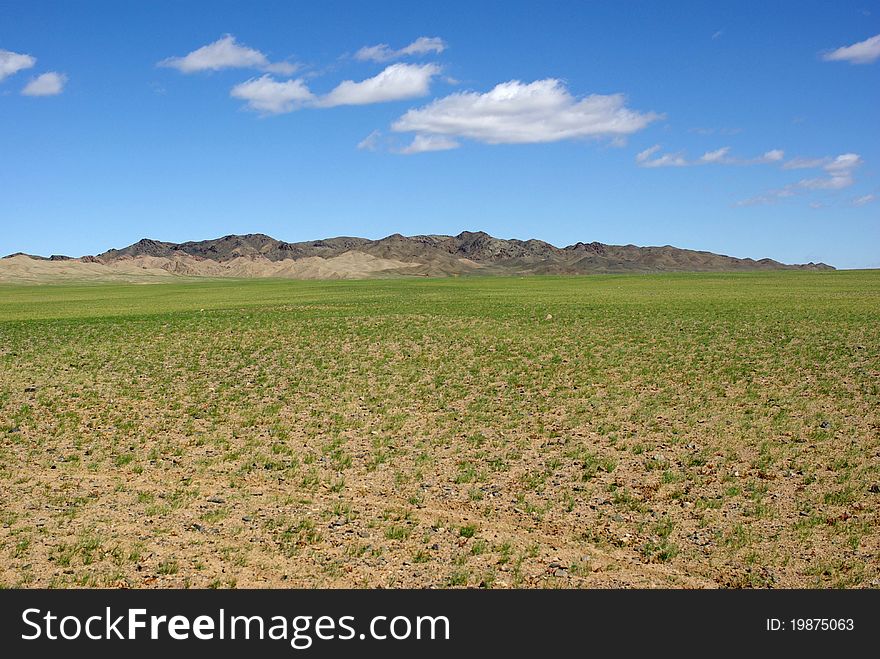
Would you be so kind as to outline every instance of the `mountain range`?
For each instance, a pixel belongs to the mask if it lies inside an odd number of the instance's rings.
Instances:
[[[824,263],[788,265],[766,258],[755,260],[667,246],[655,247],[623,246],[580,242],[561,248],[540,240],[498,239],[486,233],[466,231],[456,235],[391,235],[378,240],[353,237],[341,237],[294,243],[280,241],[263,234],[231,235],[211,240],[171,243],[146,238],[121,249],[111,249],[97,255],[77,258],[55,255],[48,258],[19,253],[0,259],[0,281],[39,281],[55,279],[92,279],[125,280],[175,276],[242,277],[278,277],[312,279],[430,276],[568,274],[732,271],[793,269],[808,270],[834,270]]]

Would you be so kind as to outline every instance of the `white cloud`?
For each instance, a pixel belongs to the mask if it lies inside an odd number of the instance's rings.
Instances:
[[[683,167],[689,164],[683,156],[681,152],[653,157],[662,147],[658,144],[644,150],[637,154],[636,161],[641,167],[651,168],[662,167]]]
[[[849,187],[855,183],[854,171],[864,163],[859,154],[851,153],[846,153],[833,158],[822,159],[825,176],[802,179],[778,189],[772,190],[757,196],[738,202],[736,206],[744,206],[775,203],[780,199],[815,191],[838,191]]]
[[[659,151],[662,147],[658,144],[656,144],[638,153],[636,157],[636,161],[640,163],[649,160],[652,155]]]
[[[22,90],[21,94],[27,96],[51,96],[61,94],[67,79],[66,75],[56,72],[48,72],[38,76],[30,81]]]
[[[288,62],[271,63],[262,52],[242,45],[237,42],[234,36],[228,34],[214,42],[197,49],[182,57],[171,57],[159,62],[158,66],[174,68],[183,73],[188,74],[203,71],[214,71],[232,68],[257,69],[284,75],[290,75],[297,69],[296,65]]]
[[[420,134],[415,136],[411,144],[399,151],[399,153],[407,155],[433,151],[441,151],[455,149],[461,145],[456,141],[446,137],[434,135],[422,135]]]
[[[555,79],[545,79],[526,84],[516,80],[499,84],[487,93],[469,92],[456,93],[437,100],[421,108],[409,110],[391,126],[394,131],[468,138],[490,144],[513,143],[539,143],[581,138],[593,138],[625,136],[640,130],[661,116],[654,113],[640,113],[626,108],[623,95],[593,95],[578,99],[572,96],[561,82]]]
[[[880,33],[863,41],[847,46],[836,49],[823,55],[823,59],[827,61],[847,61],[853,64],[867,64],[876,61],[880,56]]]
[[[764,153],[763,155],[758,158],[758,162],[765,162],[767,163],[778,162],[784,159],[784,151],[779,149],[774,149]]]
[[[380,130],[374,130],[356,146],[360,150],[375,151],[378,147],[378,143],[382,134]]]
[[[782,168],[787,170],[798,169],[811,169],[820,167],[828,162],[828,158],[809,158],[795,157],[783,164]]]
[[[876,200],[877,196],[874,194],[868,194],[856,198],[851,201],[853,206],[863,206]]]
[[[824,166],[827,176],[801,180],[796,185],[803,188],[817,190],[839,190],[850,186],[854,183],[853,170],[864,163],[858,154],[848,153],[837,156]]]
[[[655,156],[660,150],[660,145],[655,145],[637,154],[636,161],[639,166],[648,168],[667,167],[681,167],[713,164],[730,165],[747,165],[772,163],[781,161],[784,157],[784,151],[777,149],[770,150],[758,157],[746,159],[729,156],[730,147],[724,147],[711,151],[706,152],[696,160],[688,160],[681,151],[674,153]]]
[[[254,78],[234,86],[229,94],[233,97],[247,101],[247,107],[265,114],[278,114],[290,112],[314,100],[314,96],[301,80],[289,80],[281,82],[274,80],[268,73],[258,78]]]
[[[420,37],[407,46],[398,50],[393,50],[386,44],[381,44],[363,47],[355,53],[355,59],[383,62],[412,55],[423,55],[429,53],[442,53],[447,47],[446,43],[439,37]]]
[[[325,96],[319,97],[313,94],[301,79],[278,81],[268,74],[249,80],[234,87],[230,93],[232,97],[247,100],[249,108],[267,114],[287,113],[305,106],[326,108],[344,105],[361,105],[399,100],[426,95],[429,91],[431,79],[441,70],[435,64],[415,65],[398,63],[390,66],[374,77],[358,82],[348,80],[341,83]]]
[[[359,82],[348,80],[343,81],[329,93],[320,99],[317,104],[322,107],[332,107],[342,105],[360,105],[399,100],[423,96],[429,93],[431,80],[441,69],[435,64],[415,65],[399,63],[391,65],[375,76]]]
[[[727,155],[730,150],[730,147],[723,147],[713,151],[704,153],[699,160],[704,163],[721,163],[727,161]]]
[[[33,67],[37,59],[29,55],[0,49],[0,81],[2,81],[7,77],[13,75],[19,71]]]

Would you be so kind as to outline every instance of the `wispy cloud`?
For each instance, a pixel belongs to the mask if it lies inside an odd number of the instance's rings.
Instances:
[[[851,201],[852,205],[858,207],[866,205],[873,202],[877,199],[877,195],[873,194],[867,194],[856,198]]]
[[[838,156],[824,166],[825,176],[801,180],[797,185],[802,188],[821,190],[839,190],[850,186],[854,183],[853,174],[854,170],[863,163],[861,157],[854,153],[846,153]]]
[[[440,54],[447,48],[447,44],[439,37],[420,37],[412,43],[398,50],[391,49],[387,44],[381,44],[363,47],[356,52],[354,57],[359,60],[383,62],[410,56],[417,56],[432,53]]]
[[[729,161],[728,154],[731,147],[723,147],[713,151],[704,153],[700,158],[698,162],[703,163],[723,163]]]
[[[423,107],[409,110],[392,125],[393,131],[412,132],[425,136],[445,136],[451,138],[466,138],[490,144],[539,143],[582,138],[613,138],[629,135],[642,129],[662,116],[652,112],[642,113],[627,108],[623,94],[574,97],[558,79],[545,79],[526,84],[517,80],[501,83],[486,93],[460,92],[438,99]]]
[[[820,167],[830,161],[830,158],[810,158],[796,157],[791,159],[783,164],[783,169],[789,170],[800,169],[811,169]]]
[[[749,158],[734,157],[730,155],[730,147],[725,146],[705,153],[697,159],[690,160],[685,157],[684,152],[680,151],[673,153],[656,155],[661,149],[660,145],[655,145],[637,154],[636,161],[639,166],[647,168],[696,166],[713,164],[728,165],[745,165],[766,164],[779,162],[784,159],[784,151],[777,149],[770,150],[757,157]]]
[[[0,49],[0,83],[6,78],[20,71],[33,67],[36,63],[36,59],[31,55]]]
[[[159,62],[157,66],[173,68],[183,73],[188,74],[204,71],[216,71],[226,69],[256,69],[283,75],[290,75],[297,69],[296,65],[289,62],[278,62],[272,63],[262,52],[238,43],[233,35],[228,34],[212,43],[201,47],[182,57],[171,57]]]
[[[342,82],[330,92],[318,100],[317,105],[324,107],[331,107],[343,105],[361,105],[400,100],[424,96],[429,93],[431,80],[441,71],[440,67],[434,64],[419,65],[399,63],[389,66],[375,76],[359,82],[348,80]]]
[[[746,206],[775,203],[782,199],[805,193],[819,191],[838,191],[850,187],[855,182],[854,171],[864,163],[859,154],[851,153],[845,153],[833,158],[823,159],[823,164],[824,175],[810,178],[805,178],[780,188],[768,191],[759,195],[737,202],[736,206]]]
[[[64,74],[56,72],[48,72],[38,76],[33,79],[22,89],[21,94],[27,96],[51,96],[58,95],[62,93],[68,77]]]
[[[361,150],[374,151],[378,149],[379,144],[382,134],[380,130],[373,130],[370,134],[357,144],[357,149]]]
[[[880,56],[880,33],[863,41],[855,43],[851,45],[838,48],[837,49],[823,54],[823,59],[827,61],[846,61],[852,64],[867,64],[876,61]]]
[[[726,136],[730,136],[739,134],[743,132],[743,128],[733,127],[710,128],[702,127],[689,128],[689,132],[695,133],[701,135],[707,136],[716,134]]]
[[[314,96],[302,80],[275,81],[268,73],[258,78],[253,78],[232,88],[230,96],[247,101],[247,107],[263,114],[278,114],[290,112],[314,100]]]
[[[444,151],[458,148],[460,145],[457,141],[443,136],[431,135],[416,135],[411,143],[406,147],[398,151],[398,153],[406,155],[435,151]]]
[[[648,148],[640,152],[636,155],[636,161],[639,166],[648,168],[665,167],[683,167],[689,164],[681,152],[656,156],[655,155],[662,147],[658,144]]]

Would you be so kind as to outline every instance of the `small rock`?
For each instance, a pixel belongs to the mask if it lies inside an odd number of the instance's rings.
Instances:
[[[821,429],[826,429],[830,427],[830,422],[826,420],[823,420],[819,425]]]
[[[37,391],[37,387],[35,386],[29,386],[24,388],[24,392],[27,393],[32,393]]]
[[[242,519],[242,521],[247,522],[251,522],[253,518],[250,516],[243,516]]]
[[[196,523],[193,523],[190,528],[193,530],[200,532],[204,531],[204,527],[200,524]]]
[[[208,498],[207,499],[208,502],[218,504],[222,504],[226,501],[222,498],[217,496],[213,496]]]
[[[880,484],[874,484],[869,487],[869,492],[877,494],[878,493],[880,493]]]
[[[553,318],[552,314],[547,314],[545,318],[545,320],[552,320]]]
[[[21,432],[20,427],[17,426],[12,428],[7,432],[11,434],[15,433],[19,433]]]

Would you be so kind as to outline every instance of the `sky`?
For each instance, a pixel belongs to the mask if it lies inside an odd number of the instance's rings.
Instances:
[[[0,253],[91,255],[147,238],[179,242],[239,233],[265,233],[287,242],[347,235],[373,237],[482,230],[503,238],[537,238],[562,246],[579,241],[645,245],[672,245],[744,257],[827,263],[846,269],[880,266],[880,1],[678,2],[227,2],[0,0]]]

